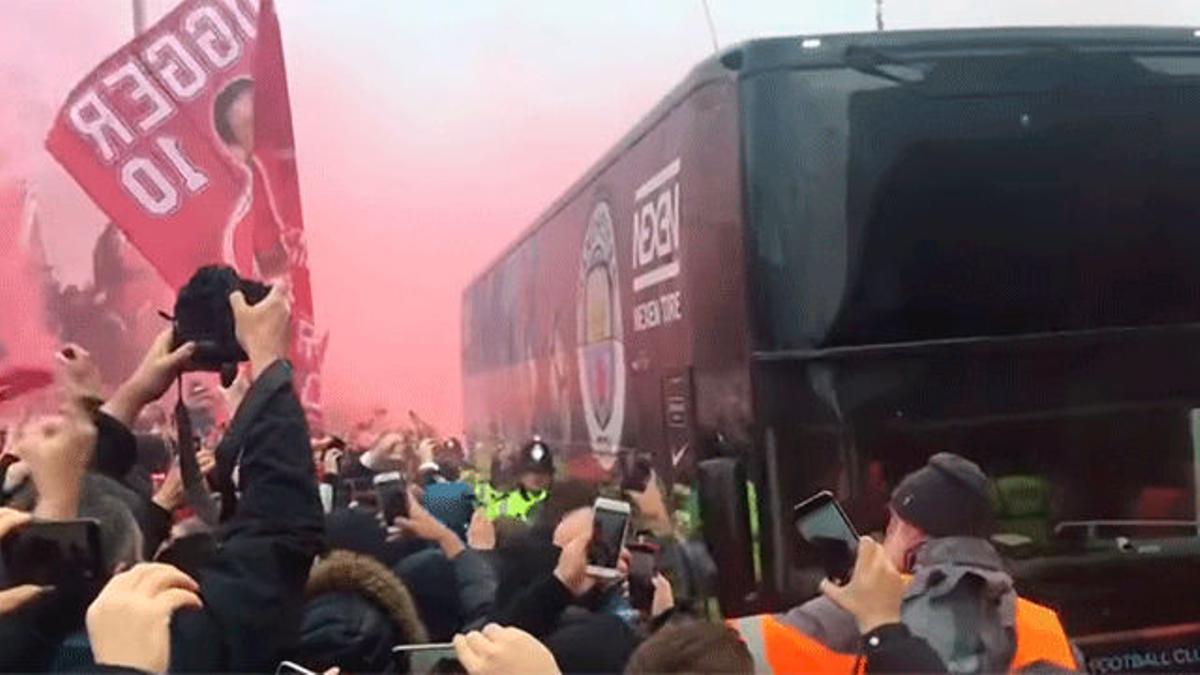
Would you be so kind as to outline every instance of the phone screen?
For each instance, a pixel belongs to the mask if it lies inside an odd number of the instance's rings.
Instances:
[[[397,517],[408,517],[408,505],[405,484],[398,473],[381,474],[376,477],[374,484],[378,499],[378,505],[384,516],[385,522],[390,526]]]
[[[636,610],[649,611],[652,605],[654,592],[653,578],[657,572],[657,552],[652,547],[631,543],[628,547],[631,555],[629,578],[629,593],[630,603]]]
[[[318,493],[325,514],[331,513],[334,507],[334,486],[326,483],[320,483],[318,486]]]
[[[592,566],[609,569],[616,569],[623,543],[629,518],[628,513],[596,507],[594,511],[593,536],[588,548],[588,563]]]
[[[98,522],[94,520],[32,522],[11,533],[0,542],[0,549],[9,581],[14,585],[28,584],[58,586],[102,581],[107,577],[101,561]]]
[[[854,566],[857,551],[858,535],[831,493],[824,491],[798,505],[794,509],[795,523],[800,535],[814,550],[828,578],[842,584],[849,580]]]

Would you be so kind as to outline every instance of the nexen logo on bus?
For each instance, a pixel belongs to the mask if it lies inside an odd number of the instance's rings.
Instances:
[[[681,159],[677,158],[635,190],[632,244],[633,292],[638,294],[676,278],[680,275],[680,184],[678,179]],[[674,322],[682,318],[681,291],[674,290],[635,305],[633,312],[634,331],[643,331]]]

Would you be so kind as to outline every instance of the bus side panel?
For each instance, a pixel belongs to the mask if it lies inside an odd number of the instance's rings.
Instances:
[[[653,452],[661,469],[672,466],[666,451],[665,381],[682,372],[690,379],[694,345],[703,345],[703,331],[719,337],[716,347],[703,346],[697,378],[703,382],[721,378],[739,358],[744,367],[743,307],[715,307],[726,298],[740,298],[739,194],[735,88],[719,80],[702,86],[673,109],[624,154],[463,294],[464,404],[469,439],[519,444],[533,434],[540,434],[568,460],[570,474],[598,479],[609,471],[619,450]],[[721,397],[701,397],[703,417],[714,418],[737,397],[735,385],[725,385]],[[683,437],[690,442],[691,413]]]
[[[696,115],[694,137],[703,141],[694,149],[696,164],[703,168],[692,175],[691,190],[696,193],[692,211],[684,214],[685,231],[684,236],[688,266],[685,270],[687,305],[691,323],[694,429],[691,453],[669,446],[679,482],[691,481],[695,463],[714,452],[714,439],[718,433],[733,447],[746,447],[752,440],[752,419],[749,365],[750,342],[746,282],[746,262],[743,250],[743,209],[737,85],[730,81],[698,93],[692,100],[701,112]]]
[[[631,331],[626,342],[632,415],[623,445],[653,453],[661,475],[670,481],[689,482],[704,439],[724,425],[748,425],[748,386],[743,275],[736,86],[731,80],[708,83],[690,94],[665,120],[637,145],[629,225],[629,274],[626,283]]]

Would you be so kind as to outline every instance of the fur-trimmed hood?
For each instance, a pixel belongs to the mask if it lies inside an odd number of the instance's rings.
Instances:
[[[306,597],[310,600],[327,593],[357,593],[386,611],[399,633],[403,643],[416,644],[428,642],[428,634],[410,593],[401,580],[381,563],[370,557],[342,550],[335,550],[317,561],[310,575],[306,590]]]

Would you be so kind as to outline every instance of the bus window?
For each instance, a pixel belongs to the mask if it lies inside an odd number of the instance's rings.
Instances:
[[[957,425],[897,425],[876,427],[862,439],[862,452],[883,466],[885,481],[890,488],[934,451],[952,451],[974,460],[992,478],[996,488],[996,532],[1004,542],[1026,544],[1019,549],[1021,555],[1052,555],[1065,552],[1073,541],[1059,532],[1075,523],[1094,536],[1149,537],[1196,533],[1162,525],[1195,519],[1195,504],[1189,410],[1162,408],[1081,415]],[[1105,523],[1087,530],[1083,523]]]

